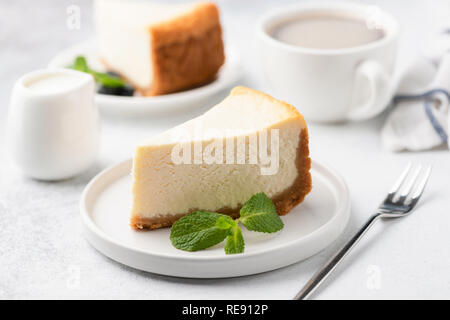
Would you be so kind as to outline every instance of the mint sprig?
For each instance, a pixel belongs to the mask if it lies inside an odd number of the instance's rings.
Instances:
[[[82,56],[77,56],[73,65],[69,68],[79,71],[91,74],[94,78],[96,82],[106,87],[116,88],[120,87],[124,87],[126,85],[125,81],[118,77],[113,76],[106,73],[97,72],[89,68],[86,58]]]
[[[250,231],[269,233],[280,231],[284,226],[283,222],[277,214],[273,203],[269,197],[263,193],[258,193],[251,197],[243,206],[240,211],[240,217],[235,220],[226,215],[207,211],[197,211],[180,219],[173,224],[170,237],[173,246],[179,249],[187,251],[195,251],[202,250],[215,245],[226,239],[225,248],[225,254],[234,254],[244,252],[245,244],[242,232],[239,226],[239,222]]]

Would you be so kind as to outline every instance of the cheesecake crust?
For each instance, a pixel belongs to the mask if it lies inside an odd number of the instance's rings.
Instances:
[[[208,83],[214,80],[218,71],[223,64],[225,60],[221,26],[218,22],[217,24],[206,31],[200,36],[160,46],[154,45],[152,57],[153,71],[153,81],[151,87],[139,91],[145,96],[152,96],[166,94],[194,88]],[[177,32],[177,30],[168,30],[163,33]],[[153,39],[153,44],[158,40]],[[154,30],[153,33],[159,32]]]
[[[151,58],[153,67],[153,82],[149,88],[137,88],[143,96],[152,96],[166,94],[201,86],[214,80],[218,71],[225,61],[224,47],[222,39],[222,29],[220,24],[218,7],[212,3],[203,3],[196,6],[193,11],[187,14],[149,28],[152,52]]]
[[[299,144],[297,148],[296,165],[298,171],[298,175],[291,186],[272,198],[278,214],[283,215],[287,214],[294,207],[303,201],[305,197],[312,189],[312,181],[310,172],[311,164],[311,160],[309,156],[309,138],[306,126],[300,133]],[[151,230],[170,226],[176,221],[187,214],[200,210],[197,208],[189,210],[189,212],[167,216],[160,217],[144,218],[134,216],[131,218],[130,225],[133,229],[140,230]],[[228,215],[234,218],[238,218],[242,204],[235,208],[222,208],[216,211],[216,212]]]

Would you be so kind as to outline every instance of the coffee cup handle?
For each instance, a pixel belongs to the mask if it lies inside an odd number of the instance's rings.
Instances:
[[[386,108],[392,97],[392,86],[390,76],[383,66],[379,62],[372,60],[367,60],[358,65],[356,70],[354,90],[353,101],[348,117],[351,120],[362,120],[370,118],[382,112]]]

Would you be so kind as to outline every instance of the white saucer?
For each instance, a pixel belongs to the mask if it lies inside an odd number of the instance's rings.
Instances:
[[[222,244],[197,252],[187,252],[175,249],[169,240],[170,228],[159,229],[152,231],[134,231],[129,226],[129,215],[131,203],[131,159],[121,163],[104,170],[89,183],[83,192],[80,205],[82,219],[87,239],[97,250],[116,261],[137,269],[164,275],[193,278],[217,278],[249,275],[277,269],[305,259],[317,253],[329,245],[340,235],[347,223],[350,211],[349,192],[344,180],[334,171],[316,162],[312,164],[313,190],[304,201],[287,215],[282,217],[286,227],[279,233],[272,236],[244,230],[244,238],[246,243],[245,254],[225,255]]]
[[[238,81],[241,75],[237,53],[227,48],[225,64],[221,67],[216,80],[206,85],[197,88],[176,93],[152,97],[141,97],[137,96],[129,97],[100,94],[96,94],[96,100],[101,112],[109,114],[116,114],[125,116],[148,115],[160,115],[203,106],[207,99],[220,91],[230,87]],[[101,72],[106,71],[104,66],[99,59],[94,41],[87,41],[68,48],[62,51],[55,56],[49,64],[49,68],[64,68],[72,64],[76,56],[81,55],[86,56],[89,66],[93,69]]]

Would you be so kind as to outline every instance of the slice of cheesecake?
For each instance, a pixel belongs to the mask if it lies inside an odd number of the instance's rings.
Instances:
[[[197,210],[205,210],[223,213],[236,218],[239,214],[239,208],[255,193],[264,192],[273,200],[278,214],[284,215],[304,199],[311,189],[310,163],[308,143],[308,131],[303,117],[293,106],[258,91],[242,87],[235,87],[227,98],[204,114],[169,130],[138,146],[135,152],[133,164],[133,201],[131,217],[131,226],[136,229],[153,229],[170,226],[180,217]]]
[[[168,4],[131,0],[96,0],[94,6],[97,37],[101,59],[110,70],[118,73],[134,85],[141,94],[147,96],[159,95],[178,91],[198,86],[213,80],[224,61],[224,50],[218,9],[215,4],[209,2],[185,4]]]

